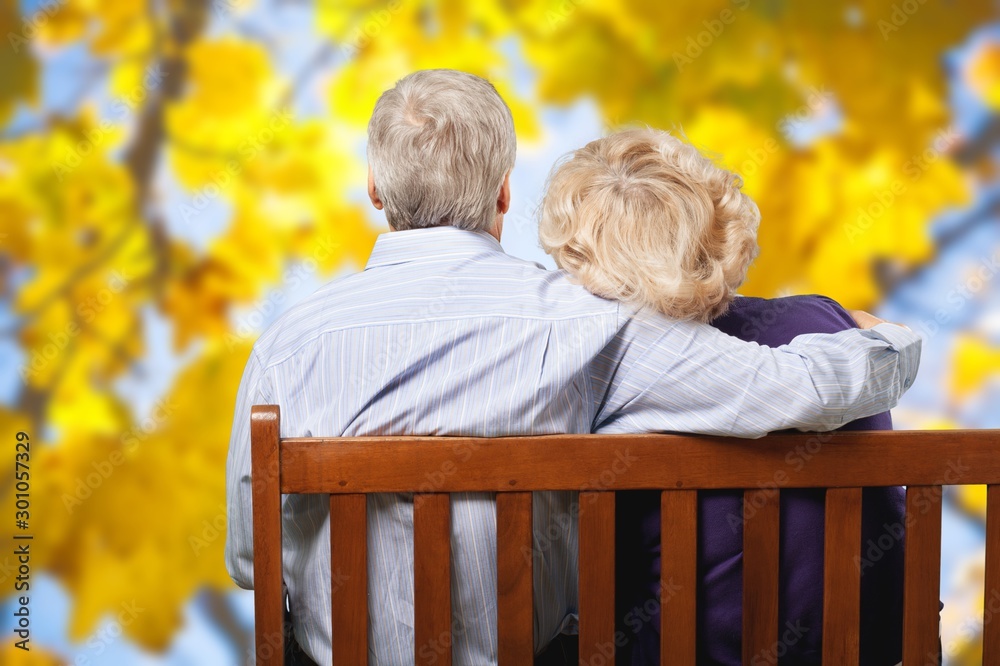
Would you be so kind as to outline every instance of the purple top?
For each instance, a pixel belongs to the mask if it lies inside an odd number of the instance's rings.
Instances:
[[[824,497],[822,489],[782,490],[780,504],[779,638],[783,641],[773,653],[757,655],[755,664],[821,664],[824,530]],[[698,500],[698,664],[741,665],[742,606],[742,493],[738,491],[701,491]],[[861,591],[861,666],[893,665],[901,661],[902,621],[904,493],[903,488],[867,488],[863,490],[862,533],[858,563],[862,568]],[[617,663],[634,665],[659,664],[660,499],[658,491],[632,491],[617,493],[617,629],[627,644],[620,649]],[[726,314],[711,323],[722,331],[739,338],[774,348],[806,333],[832,333],[856,326],[849,314],[837,302],[823,296],[795,296],[777,299],[737,298]],[[842,430],[887,430],[893,428],[889,412],[845,424]],[[790,464],[789,475],[793,482],[797,462]]]

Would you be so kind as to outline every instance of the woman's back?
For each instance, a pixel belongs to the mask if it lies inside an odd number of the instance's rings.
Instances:
[[[755,663],[819,664],[821,659],[824,516],[824,491],[808,489],[781,490],[779,633],[784,639],[771,654],[761,654]],[[741,664],[742,582],[742,494],[738,491],[704,491],[699,494],[698,664]],[[901,659],[904,496],[902,488],[874,488],[863,491],[862,541],[857,561],[862,570],[861,619],[861,664],[894,665]],[[637,491],[619,494],[617,504],[617,594],[618,628],[628,642],[618,664],[659,664],[659,619],[658,596],[660,565],[659,492]],[[835,332],[856,326],[852,318],[837,302],[821,296],[796,296],[774,299],[736,297],[727,312],[711,324],[735,337],[773,347],[781,346],[801,334]],[[884,413],[846,424],[842,430],[891,430],[891,415]],[[793,487],[796,473],[806,465],[823,463],[807,451],[790,453],[785,474]]]

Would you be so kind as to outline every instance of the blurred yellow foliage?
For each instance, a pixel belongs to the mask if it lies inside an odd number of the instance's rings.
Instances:
[[[744,291],[769,296],[783,290],[825,293],[852,307],[871,307],[882,293],[877,268],[887,261],[897,271],[929,259],[931,247],[925,224],[930,213],[968,202],[967,186],[947,156],[960,139],[945,126],[947,116],[939,54],[962,39],[971,26],[991,15],[992,5],[984,0],[953,6],[926,4],[910,15],[889,2],[765,4],[725,0],[676,4],[620,0],[600,3],[523,1],[509,12],[497,4],[351,2],[349,6],[323,5],[321,25],[352,58],[332,83],[332,106],[342,116],[363,124],[379,94],[407,71],[431,66],[455,67],[490,76],[503,61],[500,40],[512,31],[520,37],[526,58],[535,70],[540,101],[562,104],[587,96],[596,99],[610,127],[640,123],[681,131],[742,175],[762,211],[761,257]],[[804,147],[792,136],[823,110],[840,114],[840,130]]]
[[[994,109],[1000,109],[1000,45],[991,43],[980,48],[977,56],[973,58],[966,72],[966,76],[972,88],[977,91],[986,102]]]
[[[10,642],[6,642],[0,650],[0,662],[8,666],[65,666],[68,662],[42,649],[33,646],[30,651],[26,651],[15,648]]]
[[[744,293],[821,292],[854,307],[871,307],[884,293],[885,274],[920,266],[934,256],[926,222],[938,211],[968,201],[968,187],[950,155],[961,142],[949,122],[940,56],[993,13],[992,2],[922,3],[910,14],[889,0],[844,3],[614,0],[605,2],[355,0],[319,3],[315,24],[339,63],[323,81],[328,114],[305,118],[294,110],[298,81],[286,77],[265,39],[209,28],[222,2],[69,0],[25,18],[14,0],[0,0],[0,27],[13,48],[0,50],[0,124],[37,102],[42,53],[81,43],[112,97],[110,109],[85,103],[42,117],[41,127],[18,130],[0,141],[0,208],[4,290],[16,281],[14,337],[23,355],[17,403],[0,412],[0,425],[32,434],[37,567],[58,579],[73,596],[72,638],[79,639],[124,608],[140,609],[124,631],[147,648],[165,649],[180,624],[182,607],[198,589],[229,589],[224,566],[224,467],[235,392],[252,340],[291,290],[365,261],[376,236],[357,200],[364,183],[363,130],[378,95],[402,76],[419,68],[454,67],[490,77],[511,106],[519,139],[541,140],[538,108],[592,100],[608,129],[643,123],[683,133],[740,175],[762,211],[761,253]],[[980,340],[963,340],[956,352],[955,389],[964,395],[981,387],[998,352]],[[120,380],[146,372],[167,388],[148,413],[136,413]],[[984,99],[997,104],[998,48],[986,48],[967,75]],[[147,349],[149,318],[166,320],[181,370],[171,381],[158,366],[171,350]],[[187,233],[222,219],[218,232],[200,246]],[[33,652],[30,662],[6,649],[2,663],[57,663]],[[13,500],[9,481],[0,483],[4,506]]]
[[[987,487],[983,485],[974,486],[967,485],[954,487],[954,496],[960,508],[967,513],[976,519],[985,523],[986,516],[987,496]]]
[[[34,101],[38,89],[36,65],[29,53],[29,41],[33,34],[34,28],[25,26],[18,17],[18,2],[14,0],[0,0],[0,34],[8,40],[8,45],[0,50],[0,71],[4,72],[0,80],[0,124],[5,123],[10,117],[18,100]]]
[[[979,336],[963,335],[956,339],[952,355],[952,387],[957,400],[981,389],[989,381],[1000,381],[1000,348]]]
[[[121,623],[126,634],[152,648],[165,648],[179,625],[181,608],[194,592],[204,587],[226,588],[231,584],[221,562],[225,538],[224,469],[237,383],[252,344],[245,341],[231,351],[221,344],[207,346],[193,363],[178,376],[169,391],[136,422],[120,402],[114,412],[118,426],[115,434],[94,435],[86,418],[52,445],[34,448],[32,468],[35,539],[45,547],[36,552],[34,564],[58,575],[75,600],[70,638],[83,640],[104,616],[116,617],[125,607],[135,615],[134,621]],[[14,548],[9,536],[4,537],[4,551]]]

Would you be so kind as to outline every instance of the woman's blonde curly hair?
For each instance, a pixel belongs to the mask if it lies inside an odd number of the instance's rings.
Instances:
[[[741,189],[741,177],[715,165],[695,148],[665,132],[649,129],[626,130],[594,141],[566,156],[551,171],[541,209],[539,231],[541,244],[561,268],[571,273],[589,290],[598,295],[656,309],[673,318],[708,321],[725,312],[758,252],[756,237],[760,216],[757,206]]]

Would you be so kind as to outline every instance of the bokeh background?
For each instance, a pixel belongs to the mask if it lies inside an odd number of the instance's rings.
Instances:
[[[503,245],[509,253],[552,265],[537,247],[535,214],[546,172],[560,155],[617,127],[638,123],[676,130],[741,174],[762,211],[761,254],[743,293],[759,295],[818,292],[910,325],[926,336],[922,375],[894,414],[898,428],[1000,428],[1000,179],[1000,21],[994,1],[888,0],[694,0],[682,2],[570,0],[311,2],[292,0],[0,0],[0,438],[12,469],[15,432],[31,434],[32,652],[13,650],[13,476],[0,473],[0,558],[0,664],[243,664],[252,643],[252,594],[237,590],[224,572],[224,467],[236,388],[250,347],[261,330],[288,306],[324,282],[361,267],[385,221],[365,201],[365,124],[378,94],[414,68],[454,67],[493,79],[514,110],[520,145]],[[944,647],[948,664],[980,663],[984,491],[973,488],[944,495]]]

